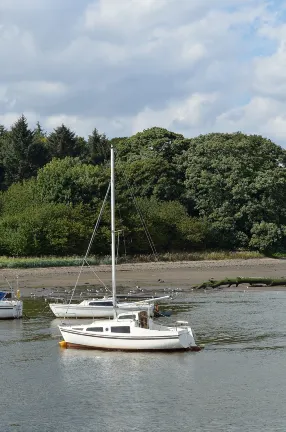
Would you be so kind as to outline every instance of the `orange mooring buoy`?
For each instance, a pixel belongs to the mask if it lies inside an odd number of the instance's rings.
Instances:
[[[59,344],[61,348],[67,348],[67,342],[63,341],[60,341]]]

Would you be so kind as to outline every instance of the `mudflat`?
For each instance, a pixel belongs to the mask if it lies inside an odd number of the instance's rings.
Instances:
[[[286,278],[286,260],[280,259],[262,258],[262,259],[202,261],[158,262],[154,262],[118,265],[116,276],[119,290],[124,288],[129,289],[139,287],[147,291],[160,292],[169,289],[191,290],[193,285],[206,281],[212,278],[216,280],[239,277],[253,277]],[[7,288],[7,282],[5,278],[16,287],[16,278],[18,277],[19,287],[23,296],[28,296],[34,293],[39,295],[45,291],[45,295],[58,289],[68,289],[74,286],[80,271],[80,267],[49,267],[47,268],[19,269],[2,269],[0,275],[0,289]],[[109,287],[111,286],[111,265],[100,265],[91,267],[84,267],[79,279],[79,285],[88,287],[101,286],[101,280]],[[253,290],[282,290],[286,287],[269,287],[249,288]],[[236,289],[233,285],[229,290],[242,290],[246,288],[239,285]]]

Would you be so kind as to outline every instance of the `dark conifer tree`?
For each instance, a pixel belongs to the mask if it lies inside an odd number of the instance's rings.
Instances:
[[[87,145],[89,153],[89,162],[95,165],[98,164],[104,163],[105,161],[109,159],[110,149],[110,144],[105,134],[99,134],[98,130],[95,128],[92,133],[88,138]]]
[[[5,140],[3,151],[3,162],[5,170],[5,180],[7,185],[29,178],[32,174],[31,173],[29,159],[29,148],[33,142],[34,133],[29,129],[27,120],[23,114],[13,125],[10,132]]]
[[[81,150],[81,145],[74,132],[73,132],[63,124],[61,126],[56,128],[48,137],[48,146],[50,153],[52,157],[63,158],[68,157],[66,156],[75,157],[80,156]]]

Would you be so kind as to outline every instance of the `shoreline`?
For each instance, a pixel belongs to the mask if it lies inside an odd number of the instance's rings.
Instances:
[[[286,259],[254,258],[250,259],[240,259],[205,261],[154,262],[129,264],[118,264],[116,276],[119,293],[132,289],[138,286],[145,291],[161,293],[170,289],[178,289],[184,291],[190,291],[193,285],[199,284],[212,278],[218,280],[226,278],[245,277],[260,277],[279,278],[286,277]],[[8,285],[5,278],[16,288],[16,279],[18,275],[19,288],[23,297],[28,297],[32,294],[38,296],[46,296],[53,292],[74,287],[81,267],[53,267],[20,269],[2,269],[0,273],[0,289],[7,289]],[[102,286],[95,274],[110,288],[111,282],[111,265],[97,265],[90,268],[85,267],[80,277],[78,287],[98,287]],[[229,288],[210,289],[206,292],[211,292],[219,290],[228,291],[272,291],[285,291],[286,287],[281,286],[273,287],[248,287],[241,285],[237,287],[233,286]]]

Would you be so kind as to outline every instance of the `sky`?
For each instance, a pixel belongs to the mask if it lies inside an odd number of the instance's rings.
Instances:
[[[38,120],[48,132],[63,123],[80,135],[87,137],[95,127],[109,137],[128,136],[153,126],[163,127],[190,137],[211,132],[241,132],[262,134],[286,148],[286,0],[56,0],[0,0],[0,123],[9,127],[23,112],[32,127]]]

